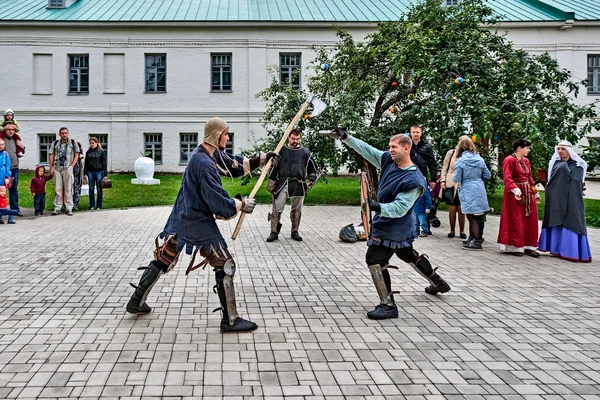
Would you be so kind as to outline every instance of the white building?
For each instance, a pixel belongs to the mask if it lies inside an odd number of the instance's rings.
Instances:
[[[312,45],[335,43],[332,21],[361,38],[377,27],[371,21],[396,19],[404,7],[401,1],[365,0],[359,3],[341,0],[318,2],[282,0],[234,0],[217,2],[205,0],[121,0],[117,2],[109,0],[0,0],[1,107],[13,109],[21,126],[21,136],[28,147],[20,168],[32,169],[39,163],[47,163],[49,146],[62,126],[68,127],[73,138],[81,142],[86,149],[89,136],[96,136],[108,151],[110,171],[131,171],[136,158],[146,151],[152,151],[158,173],[183,171],[189,149],[196,145],[205,120],[218,115],[230,123],[234,150],[245,149],[264,133],[259,121],[264,105],[254,96],[270,84],[267,66],[279,65],[284,76],[301,67],[300,86],[307,72],[303,69],[313,57]],[[502,26],[516,45],[534,53],[548,51],[579,80],[590,76],[590,85],[576,101],[587,103],[600,97],[600,5],[591,6],[582,0],[562,1],[561,7],[525,0],[509,0],[491,4],[507,17]]]

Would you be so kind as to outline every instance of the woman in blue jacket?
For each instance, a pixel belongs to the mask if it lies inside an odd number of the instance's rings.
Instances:
[[[484,181],[490,178],[491,174],[482,157],[476,153],[476,147],[472,140],[468,137],[462,137],[459,141],[456,152],[458,158],[455,164],[455,173],[452,180],[460,184],[458,192],[463,214],[464,213],[469,221],[470,239],[467,243],[463,245],[463,249],[468,250],[482,250],[482,220],[490,209],[488,202]]]

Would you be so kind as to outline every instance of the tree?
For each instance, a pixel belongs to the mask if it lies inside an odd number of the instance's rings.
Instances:
[[[594,128],[600,129],[597,104],[579,106],[573,101],[584,82],[573,82],[569,71],[561,69],[557,61],[547,54],[533,55],[517,48],[497,31],[500,18],[483,0],[465,0],[457,7],[446,7],[438,0],[425,0],[412,6],[398,21],[381,23],[378,30],[358,42],[346,30],[335,28],[339,41],[333,48],[316,47],[317,56],[309,66],[316,74],[308,78],[308,90],[327,101],[330,106],[326,113],[313,121],[303,121],[300,127],[308,133],[305,142],[322,166],[328,166],[335,174],[344,164],[352,171],[367,170],[376,187],[376,171],[355,153],[334,145],[330,139],[317,135],[318,131],[339,124],[346,126],[354,135],[381,149],[386,148],[390,135],[407,132],[411,125],[420,124],[440,159],[455,144],[461,135],[468,134],[478,144],[480,152],[491,167],[500,165],[504,157],[512,152],[511,146],[516,139],[526,138],[533,143],[530,159],[533,167],[546,168],[558,139],[566,139],[575,143]],[[304,98],[305,93],[292,90],[274,76],[271,86],[257,95],[268,103],[263,120],[268,132],[268,142],[280,136],[283,127],[293,116]],[[493,189],[498,179],[492,179],[488,189]]]

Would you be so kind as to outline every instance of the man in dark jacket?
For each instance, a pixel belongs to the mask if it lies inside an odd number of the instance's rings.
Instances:
[[[281,149],[279,156],[274,159],[273,166],[269,174],[270,184],[267,189],[273,194],[273,210],[271,216],[271,232],[266,242],[277,241],[280,227],[280,218],[285,206],[287,199],[291,199],[291,238],[297,241],[303,241],[298,231],[300,225],[303,202],[307,191],[317,178],[317,171],[316,164],[310,152],[300,145],[301,135],[299,130],[295,129],[290,132],[287,145]]]
[[[422,139],[422,127],[415,125],[410,128],[410,134],[412,141],[412,146],[410,154],[410,157],[412,161],[419,169],[428,182],[431,190],[435,189],[436,183],[435,183],[438,170],[437,165],[432,147]],[[429,177],[428,174],[428,169],[429,171]]]

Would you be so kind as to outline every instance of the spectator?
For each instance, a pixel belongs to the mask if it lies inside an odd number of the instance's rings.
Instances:
[[[545,204],[544,217],[542,225],[542,232],[539,239],[539,250],[548,251],[553,255],[570,261],[591,262],[592,258],[587,233],[584,201],[583,200],[583,185],[587,169],[587,164],[573,149],[571,144],[566,141],[560,141],[555,149],[555,153],[549,164],[548,173],[548,181],[545,192]]]
[[[79,156],[73,170],[74,179],[73,180],[73,209],[76,210],[78,209],[79,201],[80,201],[81,189],[83,184],[84,170],[83,152],[81,143],[77,142],[79,149]]]
[[[422,127],[415,125],[410,128],[410,134],[412,141],[412,145],[410,153],[411,159],[418,168],[429,183],[429,187],[433,190],[436,187],[437,165],[432,147],[422,139]],[[429,177],[428,174],[428,169],[429,171]]]
[[[2,186],[6,192],[6,187],[9,183],[12,175],[11,170],[11,164],[10,157],[5,150],[5,144],[4,140],[0,138],[0,186]],[[2,215],[0,215],[0,224],[3,224]],[[14,219],[8,221],[11,221],[10,223],[14,223]],[[3,208],[9,207],[6,204]],[[5,200],[6,198],[6,193],[5,194]]]
[[[503,166],[504,189],[499,231],[497,242],[501,251],[510,253],[519,256],[526,254],[536,258],[541,255],[536,251],[538,243],[538,215],[537,204],[539,197],[532,175],[530,163],[526,156],[529,154],[531,143],[524,139],[519,139],[513,143],[513,153],[504,159]]]
[[[14,112],[8,108],[3,114],[3,118],[0,122],[0,138],[4,138],[4,128],[5,124],[9,123],[13,123],[15,126],[15,133],[13,136],[16,141],[21,141],[21,137],[17,134],[20,130],[19,124],[14,118]],[[24,147],[19,147],[18,145],[17,150],[17,157],[23,157],[25,151]]]
[[[19,159],[18,154],[19,148],[24,150],[25,148],[23,142],[15,137],[16,126],[11,120],[4,123],[4,133],[3,131],[5,146],[5,151],[9,154],[11,165],[11,173],[14,180],[9,190],[10,205],[10,209],[18,211],[15,215],[19,216],[23,216],[20,210],[18,201],[19,167]],[[8,222],[10,223],[14,223],[14,216],[10,215]]]
[[[4,215],[8,215],[10,219],[10,217],[15,215],[17,211],[9,209],[8,205],[7,192],[6,186],[0,186],[0,218]]]
[[[32,195],[34,198],[34,207],[36,216],[43,215],[44,213],[46,197],[46,184],[48,180],[52,179],[52,175],[45,175],[45,166],[37,166],[35,172],[35,174],[30,184],[30,188]]]
[[[485,215],[490,209],[485,188],[484,181],[490,178],[491,174],[482,157],[477,154],[475,145],[471,139],[465,136],[459,140],[456,152],[458,158],[455,164],[455,173],[453,177],[453,181],[460,184],[458,191],[462,211],[466,216],[469,222],[470,239],[461,247],[466,250],[482,250],[482,223],[485,219]]]
[[[66,127],[62,127],[59,131],[60,139],[53,142],[50,149],[50,173],[54,173],[55,194],[53,215],[59,215],[63,202],[63,192],[64,190],[65,203],[67,211],[67,215],[72,216],[73,204],[73,182],[74,178],[73,169],[79,157],[80,150],[75,141],[69,138],[69,132]]]
[[[430,189],[426,186],[423,196],[419,197],[416,201],[414,207],[413,212],[415,216],[415,224],[416,232],[419,237],[426,237],[431,234],[431,233],[427,219],[432,207],[432,202],[430,193]]]
[[[455,172],[455,165],[457,158],[457,149],[455,148],[448,151],[444,159],[441,173],[440,182],[441,189],[440,194],[440,198],[442,195],[444,190],[449,189],[453,189],[453,201],[445,201],[448,206],[450,231],[448,234],[448,238],[454,238],[457,216],[458,220],[461,239],[466,239],[467,237],[464,231],[465,223],[465,216],[462,212],[460,204],[460,200],[458,194],[458,185],[452,179]],[[467,136],[461,136],[461,139]]]
[[[107,159],[105,151],[103,150],[96,137],[91,137],[89,141],[90,147],[86,153],[84,165],[84,174],[88,177],[89,189],[89,200],[91,210],[97,209],[101,209],[103,204],[103,194],[101,184],[103,178],[107,177]],[[95,190],[97,190],[97,199],[95,199]]]

